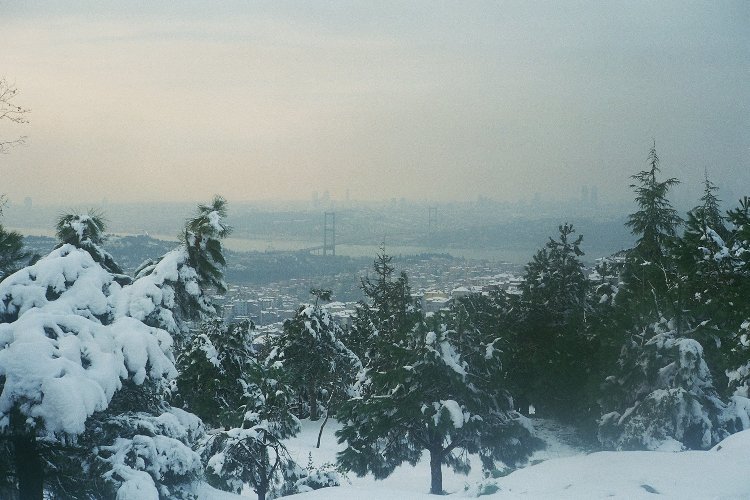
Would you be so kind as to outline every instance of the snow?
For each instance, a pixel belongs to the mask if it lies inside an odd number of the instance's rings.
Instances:
[[[731,435],[709,451],[690,451],[670,453],[652,451],[620,452],[600,452],[588,454],[558,439],[567,429],[548,421],[534,420],[535,425],[542,427],[540,434],[548,443],[547,449],[536,453],[532,459],[545,461],[518,470],[504,477],[483,480],[479,464],[473,460],[474,467],[467,476],[456,475],[443,466],[444,490],[454,498],[471,497],[477,483],[493,484],[499,489],[496,493],[480,497],[490,500],[526,498],[533,499],[654,499],[658,494],[662,498],[686,499],[724,498],[729,499],[750,498],[750,476],[746,475],[750,464],[750,430]],[[341,487],[326,488],[286,497],[293,500],[435,500],[435,495],[429,495],[429,459],[426,455],[415,467],[402,465],[387,479],[377,482],[370,476],[360,478],[351,474],[343,480]],[[340,426],[335,421],[329,422],[324,431],[320,449],[314,448],[320,423],[304,420],[301,434],[286,443],[298,463],[305,464],[310,456],[316,465],[334,461],[336,451],[340,449],[332,432]],[[216,490],[204,485],[199,490],[200,500],[236,500],[240,497]]]
[[[433,403],[437,412],[435,416],[436,424],[437,425],[443,409],[447,411],[453,424],[453,427],[457,429],[462,427],[465,422],[465,416],[459,404],[454,400],[442,400],[438,403]]]
[[[86,419],[95,412],[105,409],[125,378],[130,377],[138,385],[148,377],[158,378],[176,375],[171,353],[172,341],[167,332],[146,325],[125,313],[118,315],[116,305],[124,295],[135,299],[131,286],[141,287],[141,280],[123,288],[87,252],[68,245],[63,245],[35,264],[12,275],[0,284],[0,317],[8,322],[0,323],[0,378],[4,379],[0,401],[0,428],[9,425],[10,410],[18,403],[23,413],[37,420],[42,434],[51,436],[63,434],[73,436],[83,432]]]
[[[517,471],[498,481],[501,492],[486,498],[516,498],[522,496],[541,499],[632,498],[652,498],[655,492],[668,498],[696,499],[701,498],[746,498],[750,493],[750,478],[740,471],[750,466],[750,453],[733,444],[732,448],[723,452],[705,451],[695,451],[676,453],[648,452],[603,452],[551,460]],[[750,434],[746,431],[741,439],[745,446],[750,446]]]

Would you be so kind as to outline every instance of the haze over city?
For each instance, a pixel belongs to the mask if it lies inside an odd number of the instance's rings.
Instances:
[[[732,204],[750,182],[750,29],[750,9],[746,2],[358,2],[354,3],[266,2],[63,2],[4,2],[0,19],[0,73],[19,88],[18,103],[31,109],[28,125],[0,124],[1,136],[28,135],[27,144],[0,158],[1,189],[13,203],[32,195],[36,204],[119,202],[192,201],[220,192],[231,201],[310,199],[313,192],[329,192],[332,199],[368,199],[475,200],[479,195],[502,201],[576,198],[582,185],[596,186],[601,202],[631,200],[629,176],[645,167],[649,148],[655,139],[664,175],[682,180],[673,198],[688,205],[700,195],[704,168],[721,190],[721,198]]]

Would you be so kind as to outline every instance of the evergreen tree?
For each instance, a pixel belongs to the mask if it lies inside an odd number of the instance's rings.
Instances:
[[[393,360],[386,355],[391,346],[403,346],[406,342],[405,334],[422,320],[422,314],[412,297],[406,274],[402,272],[398,277],[394,278],[394,268],[392,264],[392,258],[383,251],[379,254],[374,262],[375,279],[373,280],[368,276],[361,280],[361,287],[368,301],[362,301],[358,303],[352,328],[345,342],[368,368],[384,371],[390,368]]]
[[[242,422],[241,408],[245,403],[244,396],[246,381],[255,354],[252,347],[254,325],[246,320],[225,326],[221,319],[215,318],[202,323],[199,330],[178,360],[179,375],[176,380],[177,390],[173,398],[182,403],[186,409],[196,414],[208,425],[214,427],[239,427]]]
[[[323,406],[326,416],[323,426],[339,403],[348,397],[348,391],[361,364],[359,360],[341,341],[342,331],[321,301],[330,301],[331,294],[329,290],[312,289],[311,293],[316,297],[315,303],[301,306],[293,317],[284,323],[283,332],[274,341],[274,349],[269,359],[281,362],[286,370],[288,383],[293,386],[306,404],[307,412],[311,420],[319,420],[319,406]]]
[[[585,318],[588,283],[579,257],[584,254],[580,248],[582,236],[574,237],[575,230],[572,225],[564,224],[559,227],[560,234],[558,241],[550,238],[546,246],[538,251],[531,262],[526,266],[519,305],[522,318],[519,324],[513,350],[511,371],[514,375],[515,386],[519,392],[529,398],[542,412],[568,418],[579,416],[585,383],[588,375],[591,347],[585,336]]]
[[[733,255],[720,232],[735,240],[719,213],[715,187],[707,178],[701,204],[689,213],[687,227],[681,239],[673,235],[678,219],[664,197],[673,179],[660,183],[655,181],[657,159],[652,149],[652,168],[650,174],[641,173],[636,199],[641,209],[629,221],[634,233],[641,236],[635,249],[629,252],[623,272],[624,282],[617,293],[612,316],[618,329],[630,332],[622,349],[614,375],[607,378],[602,390],[601,406],[605,414],[600,420],[599,437],[604,446],[620,449],[690,448],[704,449],[747,425],[750,401],[735,395],[727,404],[720,398],[727,359],[727,346],[738,323],[734,312],[743,301],[737,294],[740,281]]]
[[[66,245],[71,245],[84,250],[88,252],[96,262],[109,272],[118,275],[122,275],[122,270],[111,255],[102,248],[105,241],[105,221],[101,214],[91,211],[87,215],[77,214],[67,214],[60,217],[56,224],[56,235],[59,242],[56,248]],[[122,277],[126,283],[130,281],[128,278]]]
[[[630,336],[622,351],[616,374],[607,378],[603,388],[602,406],[607,413],[600,419],[599,438],[605,447],[622,450],[635,449],[659,449],[673,451],[679,449],[708,449],[731,433],[742,429],[742,421],[748,422],[748,415],[739,416],[743,409],[723,403],[713,385],[711,375],[705,362],[701,345],[695,340],[682,336],[676,331],[675,322],[663,320],[652,324]]]
[[[681,220],[666,197],[670,188],[678,184],[678,179],[670,178],[663,181],[657,181],[656,176],[660,171],[659,166],[659,158],[656,152],[655,142],[648,155],[649,169],[639,172],[631,177],[636,182],[630,186],[635,191],[638,210],[629,216],[626,224],[638,238],[634,252],[637,257],[644,261],[659,263],[665,255],[665,250],[675,233],[675,229]]]
[[[501,459],[511,463],[525,459],[533,442],[528,430],[521,422],[522,417],[512,410],[512,398],[495,386],[491,393],[484,390],[488,386],[478,381],[490,379],[487,368],[497,362],[493,350],[485,346],[485,354],[472,366],[462,359],[455,341],[458,334],[436,318],[428,326],[411,295],[405,273],[396,280],[390,278],[393,269],[387,256],[381,254],[376,262],[377,283],[365,279],[363,289],[373,305],[362,304],[357,313],[367,316],[372,326],[370,331],[373,347],[365,353],[365,367],[358,377],[360,395],[344,403],[338,413],[344,427],[336,433],[341,443],[346,442],[348,447],[337,456],[342,466],[360,475],[370,472],[378,479],[386,477],[404,462],[416,465],[425,450],[430,453],[431,493],[442,494],[442,464],[462,473],[469,469],[466,453],[479,453],[488,469],[494,460]]]
[[[177,248],[134,280],[116,273],[119,268],[100,246],[104,225],[97,216],[64,216],[57,225],[64,242],[44,259],[9,276],[0,286],[0,430],[16,449],[12,460],[0,466],[14,475],[8,487],[25,498],[42,498],[44,489],[66,498],[186,498],[194,495],[194,483],[202,469],[199,456],[189,447],[202,433],[202,421],[193,415],[168,406],[164,391],[175,374],[172,332],[179,332],[174,313],[189,308],[168,284],[178,283],[192,297],[203,297],[205,293],[197,284],[196,272],[186,265],[188,250]]]
[[[147,324],[164,328],[169,331],[177,344],[176,349],[180,353],[190,336],[190,322],[207,320],[217,316],[217,311],[208,294],[212,289],[222,294],[227,288],[223,280],[223,268],[225,264],[221,242],[232,230],[223,222],[227,212],[226,200],[216,195],[210,205],[199,205],[196,216],[187,220],[180,246],[158,259],[144,262],[135,272],[135,278],[142,281],[144,287],[134,287],[135,295],[133,301],[126,301],[120,306],[130,309],[132,314],[142,317]],[[139,294],[150,294],[158,299],[143,310],[138,300]]]
[[[718,187],[709,179],[707,169],[704,173],[704,192],[700,200],[701,203],[692,210],[703,226],[711,228],[722,238],[726,238],[728,234],[724,219],[721,214],[720,206],[721,200],[716,196],[715,191],[718,191]]]
[[[715,257],[722,255],[729,232],[719,211],[719,200],[714,193],[717,189],[706,176],[703,195],[698,206],[689,211],[683,235],[675,240],[672,251],[676,264],[679,287],[674,287],[679,292],[675,297],[676,307],[682,324],[692,332],[691,336],[701,343],[707,363],[719,388],[727,387],[725,371],[728,367],[725,352],[726,344],[733,335],[736,325],[731,319],[731,309],[723,298],[732,290],[735,279],[731,264],[725,259]]]
[[[32,263],[39,256],[33,256],[31,253],[24,250],[22,234],[14,231],[7,231],[0,223],[0,281],[26,265]],[[5,195],[0,195],[0,218],[3,214],[3,208],[6,202]]]
[[[280,363],[266,363],[262,361],[250,359],[244,382],[245,390],[243,396],[245,403],[242,409],[242,422],[240,426],[210,434],[201,446],[200,451],[206,466],[208,484],[224,490],[240,493],[244,484],[249,484],[257,494],[259,500],[263,500],[294,492],[294,482],[304,474],[294,461],[283,443],[284,439],[294,436],[299,432],[299,422],[289,409],[295,392],[283,381],[283,371]]]
[[[20,233],[13,231],[8,231],[0,224],[0,282],[20,268],[32,258],[32,254],[24,250],[23,243],[23,238]]]
[[[642,313],[651,318],[651,313],[658,315],[667,314],[667,309],[674,311],[673,303],[668,296],[676,285],[669,255],[669,248],[675,236],[677,227],[682,221],[666,197],[670,189],[680,182],[674,178],[658,181],[659,161],[654,145],[649,152],[648,161],[650,168],[631,176],[635,183],[630,185],[635,191],[638,210],[629,216],[626,224],[637,238],[636,246],[629,252],[623,275],[624,287],[620,296],[620,304],[628,309],[631,317],[638,318]]]
[[[731,277],[729,284],[723,291],[723,295],[715,298],[728,310],[728,323],[734,325],[732,338],[724,344],[728,367],[727,372],[730,388],[735,394],[750,398],[750,303],[747,299],[750,295],[750,198],[744,197],[740,202],[738,207],[729,211],[728,216],[732,229],[726,244],[717,249],[713,256],[715,260],[722,262],[722,267]]]

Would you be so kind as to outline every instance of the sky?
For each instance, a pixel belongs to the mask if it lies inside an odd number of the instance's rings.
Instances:
[[[645,168],[649,149],[655,140],[664,176],[677,177],[683,182],[674,196],[687,203],[699,196],[705,168],[720,190],[720,197],[732,201],[750,192],[750,8],[748,1],[518,2],[441,1],[297,2],[19,1],[0,3],[0,73],[19,89],[15,102],[31,109],[25,126],[0,121],[0,138],[28,137],[26,144],[0,156],[0,190],[12,201],[32,197],[34,204],[206,200],[218,192],[232,201],[303,199],[328,191],[333,200],[374,200],[398,198],[438,201],[490,198],[503,201],[577,198],[583,186],[596,187],[600,202],[632,200],[629,176]]]

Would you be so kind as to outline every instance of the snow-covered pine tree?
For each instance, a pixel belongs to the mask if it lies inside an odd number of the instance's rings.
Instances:
[[[42,498],[44,485],[62,494],[71,487],[70,467],[74,460],[88,461],[92,452],[80,442],[91,416],[107,409],[116,393],[126,384],[141,385],[148,379],[160,380],[175,373],[170,351],[171,339],[166,332],[152,328],[130,317],[117,315],[111,301],[123,289],[112,274],[93,258],[88,251],[69,244],[64,244],[37,263],[13,274],[0,284],[0,387],[0,427],[15,449],[13,469],[15,476],[14,486],[23,498]],[[70,217],[69,221],[82,229],[84,220]],[[97,233],[104,225],[96,223]],[[73,449],[74,456],[63,448]]]
[[[734,338],[725,344],[729,367],[727,373],[731,390],[738,395],[750,398],[750,301],[746,298],[750,297],[750,197],[744,197],[740,202],[738,207],[729,211],[728,216],[732,228],[725,244],[712,257],[723,262],[731,271],[731,285],[724,290],[724,295],[715,299],[725,305],[731,313],[730,321],[736,325]]]
[[[23,249],[23,238],[20,233],[13,231],[7,231],[0,223],[0,282],[21,267],[31,258],[31,254]]]
[[[63,217],[60,226],[67,241],[34,265],[22,269],[0,283],[0,430],[13,444],[15,455],[3,455],[4,467],[14,474],[8,486],[25,498],[42,498],[44,489],[64,497],[115,497],[126,499],[182,498],[191,496],[194,481],[201,471],[200,457],[188,446],[203,431],[200,419],[183,411],[170,408],[162,395],[168,379],[176,376],[170,331],[178,331],[172,310],[190,307],[162,284],[180,281],[191,296],[203,296],[194,275],[179,267],[188,250],[172,252],[130,284],[130,279],[112,272],[118,269],[100,246],[104,224],[93,215]]]
[[[748,421],[747,413],[737,418],[744,410],[735,404],[728,406],[720,400],[703,357],[703,349],[697,341],[679,334],[674,321],[661,320],[650,324],[630,337],[623,348],[616,374],[607,378],[603,387],[601,405],[606,413],[600,418],[599,439],[604,447],[621,450],[644,449],[654,450],[707,449],[728,435],[742,428],[742,420]]]
[[[319,420],[321,406],[327,419],[341,401],[348,397],[348,389],[353,384],[355,375],[361,367],[359,359],[341,342],[342,330],[330,314],[327,308],[322,302],[331,300],[331,290],[314,289],[310,291],[315,298],[315,303],[302,305],[291,319],[285,321],[282,333],[273,342],[274,348],[269,359],[283,363],[288,383],[297,390],[305,404],[307,411],[302,412],[297,416],[309,415],[310,420]]]
[[[223,278],[224,259],[221,240],[232,231],[224,221],[227,211],[226,201],[221,196],[215,196],[211,204],[198,206],[196,215],[188,219],[181,240],[182,244],[159,259],[146,261],[135,272],[136,281],[130,289],[130,293],[117,306],[123,313],[131,315],[150,325],[166,329],[172,336],[179,352],[190,337],[190,322],[207,320],[217,316],[216,306],[211,302],[209,291],[214,290],[222,294],[226,288]],[[151,301],[142,302],[143,296],[155,298]]]
[[[248,362],[243,383],[245,389],[243,397],[245,404],[242,410],[242,422],[240,426],[210,433],[201,446],[200,452],[205,464],[208,483],[220,489],[239,493],[245,484],[249,484],[255,491],[259,500],[263,500],[294,492],[294,484],[304,473],[292,458],[283,443],[284,439],[294,436],[299,432],[299,422],[289,409],[294,397],[294,391],[283,380],[283,370],[280,363],[269,363],[251,358]]]
[[[365,367],[358,378],[360,394],[344,403],[337,414],[344,427],[337,433],[339,441],[348,445],[337,457],[343,467],[360,475],[370,472],[378,479],[385,478],[404,462],[415,464],[425,451],[429,452],[431,469],[431,493],[442,494],[442,464],[464,473],[469,466],[465,453],[479,453],[486,463],[502,457],[510,462],[524,459],[529,451],[530,432],[522,423],[522,417],[512,410],[512,400],[497,388],[491,393],[486,393],[476,380],[486,375],[484,362],[471,366],[461,359],[454,340],[456,333],[443,324],[434,323],[429,328],[411,294],[405,273],[396,280],[391,279],[392,268],[388,256],[381,255],[376,262],[377,282],[365,281],[364,291],[373,304],[357,311],[369,315],[373,325],[372,347],[367,353]]]
[[[681,324],[692,332],[691,336],[703,345],[705,358],[717,387],[722,392],[727,384],[725,371],[728,367],[726,352],[727,344],[735,334],[736,322],[732,319],[734,306],[730,306],[727,302],[734,302],[731,297],[736,279],[731,260],[725,250],[725,240],[729,235],[724,219],[719,211],[719,201],[714,192],[718,189],[706,176],[703,195],[698,206],[689,211],[683,235],[675,240],[671,248],[671,254],[675,260],[678,279],[672,293]]]
[[[211,290],[224,292],[223,269],[225,261],[220,240],[229,234],[230,230],[224,221],[227,211],[226,202],[221,196],[215,196],[210,205],[198,205],[197,214],[187,220],[180,245],[157,260],[145,263],[138,269],[133,283],[123,288],[114,301],[117,314],[130,316],[148,325],[168,332],[173,343],[173,351],[179,352],[189,338],[191,321],[209,320],[216,316],[216,309],[210,298]],[[107,411],[91,422],[97,436],[108,436],[115,440],[116,448],[109,447],[111,470],[104,473],[111,479],[122,475],[118,473],[134,454],[139,457],[156,484],[160,483],[159,496],[172,498],[193,496],[192,483],[201,469],[200,457],[195,453],[160,451],[157,445],[143,445],[144,437],[159,427],[149,423],[154,419],[162,419],[164,414],[176,416],[181,425],[166,426],[167,431],[178,431],[169,438],[181,439],[183,443],[193,446],[202,437],[203,425],[200,419],[189,413],[169,407],[167,383],[162,382],[154,384],[142,384],[135,390],[118,392],[112,406],[116,412]],[[176,471],[158,465],[163,461],[158,452],[175,459]],[[153,449],[158,451],[157,455],[149,456]],[[158,434],[152,440],[158,445]],[[174,381],[174,372],[169,380]],[[137,450],[143,450],[139,456]]]
[[[239,427],[242,423],[242,413],[241,408],[244,404],[244,381],[255,354],[252,347],[254,325],[247,320],[227,325],[220,319],[216,318],[202,323],[200,328],[178,360],[179,375],[176,381],[177,388],[176,397],[186,409],[196,414],[210,427]]]
[[[31,253],[24,250],[22,234],[14,231],[7,231],[0,223],[0,281],[22,267],[29,263],[34,257]],[[0,218],[3,214],[3,208],[6,202],[5,195],[0,195]]]
[[[612,255],[598,260],[593,270],[588,276],[589,286],[587,298],[585,336],[590,345],[590,371],[585,388],[584,415],[583,422],[592,437],[596,434],[596,420],[600,417],[598,401],[600,397],[602,381],[611,373],[619,358],[623,343],[622,324],[627,322],[618,316],[625,313],[618,305],[618,296],[621,283],[621,276],[625,260],[625,250]]]
[[[573,225],[567,224],[559,226],[559,240],[550,238],[545,247],[539,250],[530,263],[526,266],[519,305],[522,318],[518,326],[517,337],[513,343],[512,366],[510,372],[515,375],[515,385],[542,413],[567,418],[578,417],[577,412],[581,407],[583,391],[592,359],[590,349],[591,345],[585,338],[585,313],[588,284],[580,257],[584,254],[580,248],[582,236],[575,237]]]
[[[116,275],[122,275],[122,270],[111,255],[103,249],[105,237],[105,221],[102,215],[94,211],[89,211],[87,215],[77,214],[67,214],[60,217],[56,225],[56,235],[59,242],[56,248],[66,245],[70,245],[88,252],[94,260],[106,270]],[[131,281],[128,277],[121,277],[127,283]]]
[[[637,210],[629,216],[626,224],[637,238],[636,246],[628,253],[622,277],[624,282],[619,294],[620,307],[625,307],[629,312],[627,316],[636,319],[643,314],[645,318],[667,314],[667,309],[674,310],[674,305],[668,297],[666,292],[675,286],[673,264],[669,255],[669,248],[674,239],[677,227],[682,221],[666,196],[670,189],[680,182],[673,177],[662,181],[657,180],[660,162],[654,144],[648,155],[649,169],[641,171],[631,177],[635,181],[630,187],[635,191]]]

